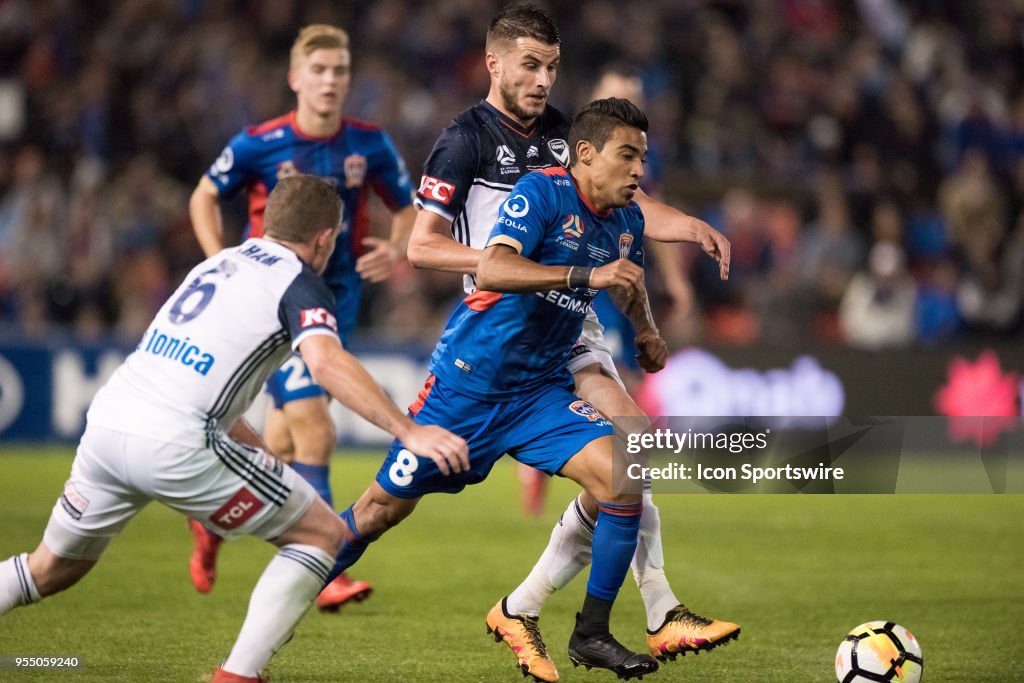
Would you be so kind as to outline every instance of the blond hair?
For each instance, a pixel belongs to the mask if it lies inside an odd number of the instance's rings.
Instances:
[[[300,62],[314,51],[320,49],[349,49],[349,36],[344,30],[327,24],[312,24],[301,29],[291,49],[290,62],[290,68],[295,69]]]

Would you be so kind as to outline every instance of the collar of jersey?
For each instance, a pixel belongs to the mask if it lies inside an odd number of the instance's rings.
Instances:
[[[344,118],[340,120],[338,128],[333,132],[323,136],[317,136],[304,132],[299,126],[297,122],[297,110],[292,110],[288,115],[290,125],[297,136],[302,139],[312,141],[322,141],[331,139],[338,135],[344,127],[346,122]]]
[[[261,247],[271,252],[286,258],[293,258],[303,265],[310,266],[297,253],[285,245],[262,236],[260,237],[251,237],[246,241],[255,240],[259,242]]]
[[[502,112],[485,99],[481,103],[496,116],[501,123],[519,135],[526,138],[532,137],[538,127],[540,116],[529,129],[525,128]]]

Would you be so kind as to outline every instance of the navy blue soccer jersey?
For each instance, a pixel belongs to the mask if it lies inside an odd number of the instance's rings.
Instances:
[[[452,236],[460,243],[478,249],[484,248],[501,206],[517,181],[531,171],[569,164],[568,133],[571,120],[555,108],[547,106],[542,115],[528,128],[524,128],[485,100],[459,114],[437,140],[425,164],[416,200],[418,207],[437,214],[452,222]],[[475,280],[467,274],[464,282],[467,293],[475,290]]]
[[[545,383],[556,382],[571,386],[571,378],[566,368],[567,356],[580,334],[582,325],[597,290],[583,288],[573,291],[567,289],[520,294],[477,291],[465,298],[453,313],[431,359],[431,371],[455,391],[483,400],[499,400],[530,392]],[[624,257],[643,265],[643,216],[637,204],[601,213],[578,192],[570,173],[561,166],[527,174],[517,183],[502,206],[487,245],[510,245],[526,258],[545,265],[598,267]]]
[[[363,251],[361,243],[368,232],[368,193],[371,188],[393,212],[411,204],[413,188],[404,162],[387,134],[376,126],[345,119],[336,133],[325,137],[315,137],[305,134],[297,127],[294,112],[246,129],[235,136],[207,172],[221,196],[230,197],[243,189],[248,193],[249,223],[246,230],[246,237],[258,237],[263,235],[263,215],[268,196],[280,178],[299,173],[318,175],[333,183],[344,205],[342,228],[337,240],[337,246],[322,277],[336,296],[336,313],[343,337],[355,322],[361,290],[361,279],[355,271],[355,261]]]

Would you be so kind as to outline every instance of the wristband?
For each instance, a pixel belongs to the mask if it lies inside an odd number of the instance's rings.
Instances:
[[[569,289],[574,291],[584,287],[589,287],[591,275],[593,268],[582,266],[571,266],[567,275],[567,284]]]

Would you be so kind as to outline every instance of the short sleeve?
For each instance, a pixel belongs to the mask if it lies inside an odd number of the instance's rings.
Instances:
[[[290,336],[292,349],[295,350],[303,339],[315,334],[327,334],[338,338],[338,322],[333,312],[335,305],[334,297],[327,285],[308,268],[304,267],[302,271],[289,286],[282,297],[279,306],[279,318]]]
[[[220,197],[231,198],[250,181],[254,173],[251,167],[253,154],[252,139],[243,131],[238,134],[231,140],[208,170],[206,174],[213,182],[217,189]]]
[[[453,124],[446,129],[438,139],[426,161],[415,201],[417,207],[431,211],[453,222],[457,214],[461,211],[477,171],[478,161],[478,148],[476,135],[461,125]]]
[[[501,207],[495,224],[486,245],[505,244],[514,248],[523,256],[530,257],[543,242],[548,226],[557,215],[553,210],[557,205],[555,201],[554,188],[550,177],[542,172],[533,172],[525,175],[518,181]]]
[[[370,182],[375,192],[391,211],[396,211],[410,205],[412,201],[412,189],[410,177],[405,163],[390,137],[381,130],[381,147]]]

